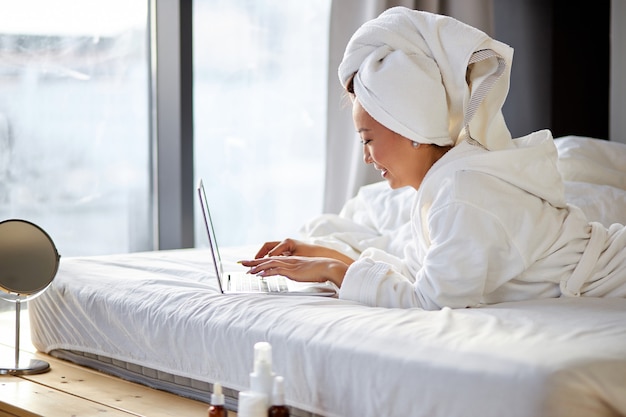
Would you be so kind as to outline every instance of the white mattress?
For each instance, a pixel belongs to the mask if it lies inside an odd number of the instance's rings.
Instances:
[[[372,308],[337,299],[256,295],[219,295],[206,249],[185,250],[62,259],[58,275],[49,290],[29,303],[33,344],[44,353],[59,349],[101,356],[202,383],[218,382],[236,391],[248,388],[248,375],[252,368],[253,343],[266,340],[273,345],[275,371],[286,378],[286,403],[300,410],[327,416],[529,416],[605,416],[626,415],[626,299],[559,299],[503,304],[487,308],[433,311]],[[250,256],[255,248],[227,248],[222,255],[230,261]],[[229,270],[237,267],[234,262],[228,262]]]

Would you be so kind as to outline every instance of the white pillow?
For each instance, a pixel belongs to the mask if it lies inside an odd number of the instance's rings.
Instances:
[[[597,221],[608,227],[610,225],[614,223],[618,223],[626,225],[626,191],[618,188],[607,185],[600,185],[582,182],[577,182],[565,181],[565,196],[567,202],[582,209],[589,221]]]
[[[609,185],[626,191],[626,144],[580,136],[566,136],[554,139],[558,154],[557,166],[564,180],[569,181],[584,182],[594,184]]]

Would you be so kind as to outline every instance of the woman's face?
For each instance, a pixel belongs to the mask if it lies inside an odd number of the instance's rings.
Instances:
[[[428,170],[441,155],[435,158],[431,146],[422,144],[415,148],[412,141],[390,130],[379,123],[370,116],[359,103],[358,99],[353,99],[353,118],[356,129],[360,136],[363,146],[365,164],[373,164],[375,168],[381,172],[381,176],[388,181],[390,187],[394,189],[406,186],[411,186],[417,190]]]

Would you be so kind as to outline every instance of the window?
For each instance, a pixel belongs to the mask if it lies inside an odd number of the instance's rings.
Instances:
[[[166,182],[153,176],[154,170],[151,74],[149,4],[173,5],[165,1],[131,0],[0,0],[0,220],[15,218],[30,220],[48,231],[63,257],[153,250],[156,240],[179,228],[175,221],[189,219],[192,207],[187,206],[155,227],[155,219],[174,203],[167,193],[152,192]],[[221,245],[255,243],[294,234],[305,221],[321,212],[324,177],[325,126],[328,26],[331,0],[302,0],[290,2],[274,0],[193,0],[194,51],[194,179],[205,178]],[[197,208],[194,225],[196,244],[207,239]],[[168,163],[166,152],[159,152],[159,166],[176,166]],[[189,191],[196,184],[183,184]],[[169,20],[167,11],[159,16]]]
[[[0,219],[21,218],[37,223],[50,234],[62,256],[88,255],[152,249],[150,202],[149,117],[149,61],[147,55],[147,2],[120,0],[0,0]]]
[[[330,0],[195,0],[193,4],[194,108],[194,162],[196,178],[203,178],[208,196],[220,245],[237,245],[262,242],[294,235],[302,224],[322,211],[325,151],[327,60]],[[195,217],[196,246],[207,239],[199,208]]]

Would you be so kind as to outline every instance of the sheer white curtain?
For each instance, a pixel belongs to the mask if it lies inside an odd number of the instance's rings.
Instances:
[[[352,123],[350,102],[342,90],[337,77],[337,69],[348,41],[352,35],[361,24],[375,17],[388,8],[396,6],[401,6],[449,15],[478,28],[489,34],[493,33],[493,0],[336,0],[332,1],[330,31],[327,132],[325,196],[324,211],[330,213],[337,213],[346,201],[354,195],[361,186],[381,180],[379,174],[370,166],[363,162],[361,145]]]

